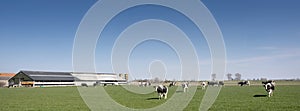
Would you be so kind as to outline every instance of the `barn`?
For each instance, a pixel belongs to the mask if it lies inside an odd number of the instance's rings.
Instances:
[[[100,84],[115,84],[113,85],[120,84],[126,84],[128,79],[128,74],[124,74],[104,73],[97,73],[67,72],[55,72],[35,71],[27,71],[21,70],[23,71],[20,71],[14,76],[8,80],[9,82],[9,86],[14,87],[37,87],[58,86],[75,86],[88,85],[88,86]]]
[[[74,77],[72,76],[70,72],[53,72],[35,71],[19,71],[15,76],[10,79],[9,80],[9,85],[12,86],[17,87],[21,86],[28,87],[33,87],[50,86],[73,86],[75,85],[74,81],[75,81]]]
[[[128,78],[128,74],[123,74],[107,73],[89,73],[79,72],[75,72],[71,74],[75,77],[75,85],[78,86],[84,84],[91,86],[89,85],[97,85],[101,84],[104,85],[109,84],[116,85],[123,84],[127,84]]]

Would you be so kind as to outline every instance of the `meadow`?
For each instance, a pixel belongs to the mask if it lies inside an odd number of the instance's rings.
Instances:
[[[221,91],[217,99],[213,105],[209,110],[212,111],[280,111],[296,111],[300,109],[300,85],[280,85],[276,87],[274,95],[270,98],[266,97],[266,93],[263,87],[258,85],[256,86],[246,86],[242,87],[236,86],[224,86]],[[55,110],[60,111],[78,110],[82,111],[89,110],[80,96],[78,91],[76,87],[44,87],[42,88],[0,88],[0,111],[10,111],[27,110],[34,111],[38,110],[47,111],[51,111]],[[165,99],[159,100],[157,98],[157,94],[153,92],[148,94],[136,94],[128,91],[124,89],[120,86],[109,86],[104,88],[109,95],[120,104],[132,108],[138,109],[149,108],[154,107],[163,103],[169,99],[164,100]],[[187,111],[194,111],[198,110],[203,96],[205,91],[198,87],[196,92],[192,99],[184,110]],[[169,98],[175,93],[184,93],[176,91],[177,87],[170,87],[169,90]],[[98,88],[103,86],[97,86]],[[88,88],[94,88],[93,86]]]

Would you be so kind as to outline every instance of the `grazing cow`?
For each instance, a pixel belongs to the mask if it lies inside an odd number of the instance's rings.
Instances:
[[[224,86],[224,82],[223,81],[219,81],[218,84],[218,86]]]
[[[268,93],[268,97],[273,96],[273,93],[275,89],[275,82],[271,80],[264,82],[261,83],[265,85],[262,85],[266,88],[265,89]]]
[[[218,83],[213,81],[209,81],[208,84],[209,85],[213,86],[217,86],[218,84]]]
[[[176,84],[176,82],[171,82],[169,85],[169,87],[175,86]]]
[[[163,96],[165,100],[166,98],[167,100],[168,88],[166,86],[160,85],[155,87],[155,91],[158,93],[159,97],[160,100]]]
[[[148,82],[140,82],[140,85],[138,86],[143,87],[151,86],[151,82],[147,81]]]
[[[183,92],[187,92],[188,87],[188,83],[186,82],[182,84],[183,90]]]
[[[223,86],[224,84],[224,82],[222,81],[217,82],[219,81],[210,81],[209,80],[208,85],[215,86]]]
[[[206,87],[208,85],[206,84],[208,83],[203,81],[201,84],[202,88],[203,91]]]
[[[250,86],[250,81],[240,81],[242,82],[238,82],[238,85],[242,86],[246,85]]]

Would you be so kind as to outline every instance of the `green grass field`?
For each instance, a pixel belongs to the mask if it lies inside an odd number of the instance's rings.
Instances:
[[[0,101],[1,99],[0,107],[0,111],[21,111],[28,110],[26,111],[39,110],[57,111],[64,110],[88,110],[88,108],[85,104],[80,97],[76,87],[54,87],[52,88],[0,88]]]
[[[273,97],[269,98],[265,97],[266,93],[262,86],[248,86],[244,87],[232,86],[227,86],[223,87],[217,99],[213,105],[209,110],[214,111],[238,111],[242,110],[251,111],[255,110],[256,111],[296,111],[300,109],[300,85],[286,85],[282,86],[277,86]],[[80,96],[78,91],[76,87],[53,87],[51,88],[0,88],[0,111],[32,110],[47,110],[51,111],[58,110],[89,110]],[[119,86],[109,86],[104,88],[114,100],[123,105],[132,108],[141,109],[154,107],[158,105],[163,103],[168,100],[160,100],[156,99],[158,95],[154,93],[144,94],[135,94],[126,90]],[[200,103],[205,91],[200,88],[198,88],[193,98],[185,109],[187,111],[194,111],[199,109]],[[169,88],[169,98],[176,92],[176,87],[171,87],[173,88]]]
[[[157,106],[165,102],[167,99],[166,100],[164,99],[158,100],[158,94],[155,92],[147,94],[137,94],[130,92],[123,88],[119,86],[115,87],[114,86],[112,87],[105,87],[105,89],[111,97],[119,103],[125,106],[132,108],[138,109],[149,108]],[[168,95],[171,96],[175,91],[176,87],[171,87],[170,89],[169,87],[169,91]],[[128,102],[128,100],[133,101],[135,102]],[[126,96],[124,96],[124,93],[126,93]],[[152,88],[151,86],[150,88]]]

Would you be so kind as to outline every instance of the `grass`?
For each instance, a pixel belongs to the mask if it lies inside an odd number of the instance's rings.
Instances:
[[[209,110],[212,111],[241,111],[239,110],[248,111],[258,110],[261,111],[296,111],[300,109],[300,85],[292,85],[288,86],[280,86],[276,87],[275,92],[273,97],[269,98],[265,97],[266,93],[262,86],[248,86],[244,87],[234,86],[227,86],[223,87],[217,99],[213,105]],[[67,111],[72,110],[89,110],[81,98],[76,88],[77,87],[55,87],[51,88],[0,88],[0,111],[37,110],[49,111],[58,110],[62,110]],[[138,109],[155,107],[156,106],[163,103],[168,100],[157,100],[157,94],[153,93],[145,94],[135,94],[124,89],[121,87],[109,86],[104,88],[109,94],[113,98],[119,103],[125,106]],[[205,90],[198,88],[193,98],[188,105],[184,110],[187,111],[194,111],[199,109],[200,102],[205,92]],[[169,97],[176,93],[176,87],[172,87],[174,88],[170,88]]]
[[[200,104],[203,96],[205,94],[205,90],[201,90],[203,89],[200,87],[198,87],[196,92],[192,99],[188,105],[184,110],[185,111],[198,111],[199,109]]]
[[[298,111],[300,108],[300,86],[284,86],[276,87],[274,94],[275,95],[269,98],[268,99],[267,95],[262,86],[250,86],[243,87],[233,86],[229,86],[223,87],[217,99],[213,105],[209,110],[212,111],[242,111],[240,110],[247,111],[258,111],[256,110],[263,111]],[[198,90],[196,95],[195,95],[193,99],[190,103],[185,109],[187,111],[195,110],[199,109],[199,107],[202,97],[204,93],[203,91],[201,92],[198,87]]]
[[[158,100],[158,94],[155,92],[154,92],[147,94],[136,94],[132,92],[128,91],[120,86],[114,86],[112,87],[105,87],[106,92],[115,100],[120,104],[121,104],[130,108],[140,109],[151,108],[159,105],[165,102],[167,99],[166,100],[164,99]],[[168,97],[171,97],[174,93],[177,87],[171,87],[169,88]],[[128,102],[128,100],[133,101],[135,102]],[[126,94],[126,96],[123,95]]]
[[[224,110],[230,111],[237,110],[235,111],[245,110],[254,111],[252,110],[270,111],[268,110],[277,111],[288,111],[286,110],[295,111],[300,109],[299,101],[300,103],[300,86],[282,86],[276,87],[273,97],[268,98],[266,93],[261,86],[239,87],[235,87],[231,86],[233,87],[226,87],[222,88],[222,90],[215,103],[210,109],[211,110],[219,110],[217,111]]]
[[[56,87],[54,88],[0,88],[0,111],[25,111],[23,110],[30,111],[35,110],[35,111],[39,110],[48,111],[57,111],[62,110],[66,111],[81,110],[88,110],[88,108],[85,104],[80,97],[76,87]]]

